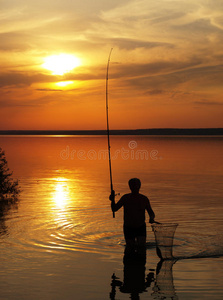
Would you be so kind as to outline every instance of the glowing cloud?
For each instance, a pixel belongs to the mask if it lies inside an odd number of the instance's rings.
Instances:
[[[70,85],[74,83],[74,81],[59,81],[61,82],[57,82],[56,85],[60,87],[67,87],[65,86]]]

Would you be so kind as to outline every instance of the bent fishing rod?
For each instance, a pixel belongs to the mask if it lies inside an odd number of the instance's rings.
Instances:
[[[111,48],[109,55],[107,64],[106,81],[106,108],[107,126],[107,134],[108,150],[109,164],[110,182],[110,186],[112,198],[113,199],[112,201],[114,202],[115,193],[113,189],[112,175],[111,158],[110,147],[110,139],[109,122],[108,105],[108,80],[109,66],[111,55],[113,48]],[[115,218],[115,212],[113,212],[113,218]]]

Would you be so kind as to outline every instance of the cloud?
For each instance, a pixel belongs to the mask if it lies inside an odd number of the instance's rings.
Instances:
[[[157,47],[165,47],[172,48],[175,46],[170,43],[160,42],[155,42],[146,40],[132,39],[120,37],[118,38],[103,38],[91,37],[91,40],[95,42],[93,43],[106,44],[111,44],[114,48],[117,47],[120,49],[129,50],[133,50],[138,48],[142,48],[149,49]]]
[[[222,33],[222,30],[216,26],[212,24],[210,19],[206,18],[201,18],[189,23],[181,25],[176,25],[171,27],[178,31],[182,34],[186,33],[185,32],[192,37],[194,37],[198,35],[198,34],[202,35],[199,37],[204,38],[206,38],[208,34],[215,33]]]
[[[18,91],[7,92],[3,91],[0,96],[0,107],[3,108],[13,108],[13,107],[22,109],[28,107],[26,108],[45,107],[54,106],[62,103],[66,99],[66,95],[62,95],[64,91],[51,90],[45,91],[31,90],[27,91],[25,96],[21,91],[16,90]],[[62,93],[61,94],[58,98],[58,96],[54,94],[58,92]],[[47,92],[51,92],[52,93],[47,93]]]
[[[31,38],[28,34],[20,32],[11,32],[9,33],[1,33],[0,36],[1,43],[0,46],[0,50],[5,51],[10,51],[8,52],[15,51],[26,51],[26,50],[31,48],[30,38]]]
[[[84,81],[99,80],[104,79],[105,75],[105,67],[92,67],[87,72],[82,67],[74,69],[73,73],[68,73],[62,76],[49,75],[38,72],[34,73],[35,72],[19,72],[13,71],[0,73],[0,88],[7,87],[14,87],[21,88],[28,87],[35,83],[46,83],[57,82],[62,80],[64,81],[71,80],[80,81]],[[42,88],[44,89],[40,88],[39,90],[51,91],[55,89]],[[58,92],[58,89],[54,90]]]
[[[212,101],[204,99],[205,100],[194,101],[194,104],[205,106],[222,106],[223,104],[223,102],[216,101]]]
[[[202,59],[201,59],[197,57],[192,57],[191,59],[183,61],[184,60],[171,60],[167,61],[163,60],[158,61],[149,63],[143,63],[127,64],[117,65],[115,68],[115,77],[126,77],[126,78],[130,77],[134,78],[146,76],[162,75],[170,73],[174,73],[181,70],[184,70],[198,66],[202,63]]]
[[[36,89],[37,91],[50,92],[63,92],[63,90],[58,89],[54,89],[44,88],[46,89],[43,88],[41,89]]]
[[[38,82],[50,82],[55,81],[55,77],[53,76],[41,74],[42,73],[31,74],[20,72],[22,73],[16,72],[8,72],[6,73],[1,73],[0,76],[0,87],[15,86],[19,87],[29,86],[33,83]]]
[[[126,79],[129,86],[134,86],[139,88],[144,87],[160,89],[169,87],[176,86],[182,83],[191,82],[192,86],[197,84],[201,87],[215,85],[220,87],[223,80],[223,65],[217,66],[199,66],[199,60],[193,60],[190,62],[175,62],[171,63],[161,62],[155,64],[139,65],[134,69],[132,67],[132,78]],[[125,71],[125,73],[128,74],[129,65]],[[141,77],[139,76],[141,73]]]
[[[15,100],[15,101],[7,99],[9,100],[5,101],[7,100],[3,101],[5,100],[0,100],[0,107],[2,108],[13,107],[17,108],[15,107],[22,107],[20,108],[27,107],[33,107],[40,106],[40,104],[36,103],[35,104],[26,102],[23,103],[22,101],[19,102]]]
[[[164,90],[158,89],[152,89],[147,91],[146,90],[145,95],[160,95],[164,93]]]

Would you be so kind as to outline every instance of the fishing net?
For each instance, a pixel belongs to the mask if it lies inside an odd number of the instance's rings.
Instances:
[[[162,259],[173,259],[173,255],[172,251],[174,235],[176,229],[178,225],[179,224],[174,223],[158,224],[155,223],[151,225],[154,233],[156,242],[157,250],[157,255]]]

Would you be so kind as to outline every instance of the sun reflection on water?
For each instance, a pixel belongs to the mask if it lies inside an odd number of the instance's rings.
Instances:
[[[51,179],[52,184],[51,189],[52,187],[52,197],[54,208],[63,209],[70,207],[75,207],[80,205],[80,199],[82,199],[81,195],[82,193],[79,184],[79,180],[76,178],[58,177],[56,177]]]
[[[51,210],[53,213],[54,222],[59,226],[66,227],[73,226],[74,222],[77,223],[79,218],[77,213],[78,209],[77,208],[80,204],[80,197],[77,180],[73,178],[60,177],[51,178],[53,182],[52,187],[51,200],[52,198],[51,205]]]
[[[67,204],[70,198],[69,195],[69,190],[66,184],[66,182],[62,181],[58,181],[55,186],[55,188],[54,199],[57,206],[57,207],[62,208],[64,208]]]
[[[51,243],[54,249],[54,247],[64,247],[63,242],[64,241],[62,241],[66,234],[64,230],[65,230],[72,226],[73,221],[71,215],[70,209],[73,198],[71,193],[72,189],[72,180],[62,177],[56,177],[58,178],[53,178],[52,195],[52,208],[55,230],[51,233],[51,237],[54,239]]]

